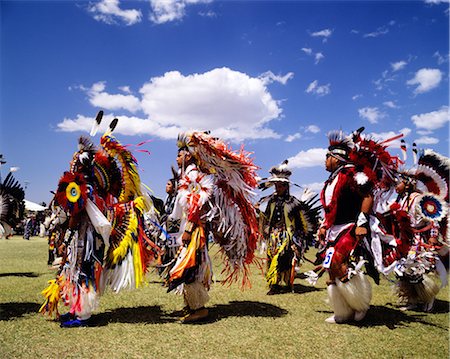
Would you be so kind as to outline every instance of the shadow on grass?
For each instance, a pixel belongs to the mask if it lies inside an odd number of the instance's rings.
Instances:
[[[436,298],[433,309],[431,312],[433,314],[442,314],[449,313],[450,306],[450,302],[437,299]]]
[[[310,292],[322,291],[325,289],[323,288],[319,288],[312,286],[305,286],[301,284],[294,284],[293,288],[293,292],[297,294],[307,293]]]
[[[0,273],[0,277],[10,277],[8,276],[15,277],[33,277],[31,278],[39,277],[40,275],[40,274],[33,272],[15,272],[11,273]]]
[[[405,327],[412,323],[418,323],[447,331],[449,329],[426,321],[428,313],[412,314],[409,312],[403,311],[397,308],[393,308],[388,306],[374,306],[372,305],[367,313],[366,317],[360,322],[356,322],[352,321],[345,324],[364,328],[384,326],[392,330],[396,329],[400,327]],[[388,305],[393,306],[389,302]],[[325,314],[325,311],[321,312]],[[329,313],[333,312],[326,312]]]
[[[0,303],[0,321],[6,321],[22,317],[27,314],[32,313],[37,313],[41,305],[37,303],[25,302],[12,302],[10,303]]]
[[[166,314],[162,311],[160,306],[140,306],[138,307],[118,308],[98,314],[92,315],[90,326],[96,327],[105,326],[111,323],[128,323],[157,324],[168,323],[176,321],[174,318],[168,318]]]
[[[390,329],[395,329],[399,327],[405,326],[411,323],[418,323],[442,329],[447,331],[449,328],[443,328],[438,325],[433,324],[426,321],[427,313],[415,314],[411,314],[396,308],[391,308],[384,306],[371,306],[369,310],[365,319],[361,322],[355,325],[362,327],[385,326]]]
[[[112,323],[124,323],[159,324],[179,322],[182,313],[178,311],[169,314],[162,311],[161,306],[140,306],[138,307],[117,308],[102,313],[94,314],[91,318],[90,327],[99,327],[106,326]],[[208,308],[209,312],[209,317],[200,322],[191,324],[206,324],[215,322],[228,317],[242,317],[246,316],[259,317],[270,317],[274,318],[286,315],[288,311],[279,307],[266,303],[247,301],[233,301],[228,304],[222,305],[218,305]],[[38,311],[34,307],[33,311]],[[40,307],[36,304],[37,308]]]
[[[271,304],[253,301],[232,301],[227,304],[219,304],[208,308],[209,312],[209,316],[205,319],[199,322],[189,324],[199,325],[212,323],[230,317],[266,317],[277,318],[282,317],[288,314],[287,310]],[[178,314],[177,312],[171,314],[171,316]]]
[[[450,309],[450,302],[437,299],[436,298],[432,311],[428,314],[442,314],[449,313]],[[420,305],[419,304],[416,308],[410,309],[409,310],[409,311],[419,313],[425,313],[422,308],[424,306]],[[392,303],[388,303],[386,304],[397,309],[401,307],[401,305],[397,305]]]

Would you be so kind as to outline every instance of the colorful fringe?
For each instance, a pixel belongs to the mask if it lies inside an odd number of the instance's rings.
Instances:
[[[41,307],[40,306],[39,312],[43,314],[48,314],[50,317],[55,312],[56,316],[59,317],[58,304],[61,299],[61,289],[65,284],[65,280],[63,276],[58,276],[56,279],[48,281],[48,287],[44,289],[41,293],[44,297],[45,301]]]

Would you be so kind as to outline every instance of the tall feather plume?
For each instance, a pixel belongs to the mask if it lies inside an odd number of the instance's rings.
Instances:
[[[412,146],[413,157],[413,161],[414,165],[417,165],[418,159],[418,151],[416,143],[414,142]]]
[[[353,142],[355,142],[359,140],[360,140],[361,134],[365,129],[365,127],[361,127],[356,130],[354,132],[353,130],[352,137]]]
[[[120,164],[122,175],[122,189],[119,198],[119,203],[125,203],[137,197],[142,195],[140,178],[138,173],[137,162],[135,158],[130,151],[113,136],[111,134],[111,127],[101,138],[100,143],[104,150],[112,157],[117,159]]]
[[[97,115],[94,122],[90,132],[90,136],[93,137],[97,132],[100,126],[103,116],[104,112],[101,110],[100,110]]]
[[[116,118],[114,118],[112,122],[111,122],[109,126],[111,134],[114,131],[118,123],[118,119]]]
[[[403,162],[406,162],[407,158],[407,148],[406,143],[404,139],[401,139],[401,145],[400,147],[402,152]]]

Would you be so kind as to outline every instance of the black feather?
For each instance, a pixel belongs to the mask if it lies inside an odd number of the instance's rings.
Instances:
[[[114,130],[116,127],[118,123],[118,119],[116,118],[114,118],[112,122],[111,122],[109,127],[110,127],[111,132],[114,131]]]
[[[95,120],[98,125],[100,125],[101,122],[104,114],[105,113],[101,110],[100,110],[97,115]]]

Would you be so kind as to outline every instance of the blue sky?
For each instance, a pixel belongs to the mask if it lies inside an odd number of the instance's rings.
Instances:
[[[61,174],[67,169],[79,136],[88,132],[98,110],[105,110],[105,124],[114,117],[120,118],[115,135],[125,144],[136,144],[145,140],[151,140],[143,147],[152,153],[136,152],[142,179],[160,197],[164,197],[164,186],[170,175],[170,166],[175,164],[177,132],[188,129],[207,129],[224,138],[236,149],[243,143],[246,149],[253,152],[263,178],[271,167],[289,158],[295,183],[318,189],[328,175],[323,166],[328,130],[339,129],[349,132],[361,126],[366,126],[365,133],[381,139],[402,132],[407,142],[448,155],[449,113],[449,3],[441,0],[407,1],[233,1],[175,0],[127,1],[5,1],[1,0],[1,87],[0,151],[9,162],[0,170],[3,178],[12,166],[21,168],[14,174],[22,184],[27,182],[26,199],[37,202],[48,202]],[[93,141],[99,143],[99,133]]]

